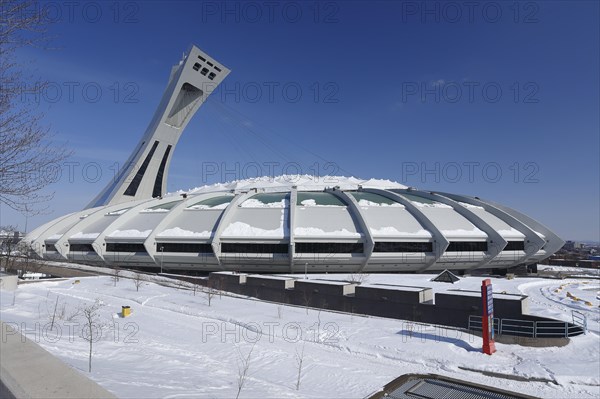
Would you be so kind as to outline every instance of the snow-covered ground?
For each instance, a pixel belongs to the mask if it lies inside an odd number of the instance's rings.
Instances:
[[[498,352],[491,356],[481,354],[481,339],[460,331],[387,319],[344,314],[268,303],[256,300],[223,295],[210,296],[204,293],[145,282],[137,292],[133,280],[121,279],[115,287],[111,277],[82,278],[31,283],[21,285],[16,292],[1,292],[0,319],[17,324],[22,332],[67,363],[87,375],[87,342],[80,336],[84,318],[76,310],[98,304],[101,336],[94,344],[93,369],[90,377],[119,397],[146,398],[235,397],[238,391],[239,367],[249,358],[249,370],[240,397],[360,398],[368,395],[399,375],[410,373],[435,373],[543,397],[600,397],[599,279],[560,280],[528,279],[493,279],[494,292],[524,293],[530,296],[532,313],[570,320],[573,308],[587,315],[591,331],[586,335],[573,338],[570,344],[561,348],[537,348],[496,344]],[[455,284],[431,283],[431,275],[373,275],[367,277],[369,284],[382,283],[433,287],[435,291],[447,289],[479,289],[481,278],[465,278]],[[535,383],[482,375],[482,371],[541,380]],[[296,391],[297,358],[304,351],[300,387]],[[122,305],[132,306],[132,316],[123,319],[118,316]],[[312,278],[344,279],[343,275],[308,276]],[[49,329],[55,305],[57,309],[54,330]]]

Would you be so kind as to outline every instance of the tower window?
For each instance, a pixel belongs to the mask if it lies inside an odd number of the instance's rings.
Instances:
[[[214,72],[210,72],[210,74],[208,76],[209,79],[212,80],[213,80],[216,75]]]
[[[208,68],[204,68],[201,70],[201,74],[204,75],[206,75],[208,72],[209,71]]]
[[[124,193],[124,195],[131,196],[135,196],[138,188],[143,178],[147,168],[160,141],[155,141],[152,147],[147,156],[128,187]]]
[[[194,70],[198,71],[200,67],[200,64],[199,63],[195,63],[193,67]]]

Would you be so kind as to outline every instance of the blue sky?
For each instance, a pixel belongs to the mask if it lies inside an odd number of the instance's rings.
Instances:
[[[420,188],[473,195],[496,201],[528,214],[557,232],[563,239],[600,240],[599,43],[599,3],[595,1],[489,2],[257,2],[184,1],[120,2],[42,2],[49,14],[54,50],[26,49],[18,54],[35,75],[51,83],[37,101],[58,143],[66,143],[75,153],[49,190],[56,192],[49,213],[28,218],[28,228],[84,207],[110,180],[117,165],[124,162],[148,124],[162,94],[171,67],[192,42],[232,70],[231,74],[193,118],[175,151],[167,190],[185,189],[219,181],[273,173],[330,173],[389,179]],[[2,206],[0,224],[25,225],[25,217]]]

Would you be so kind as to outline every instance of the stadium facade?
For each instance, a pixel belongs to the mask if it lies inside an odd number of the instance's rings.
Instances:
[[[175,146],[189,121],[210,94],[229,73],[228,69],[193,45],[182,61],[172,69],[165,93],[148,128],[120,174],[83,210],[52,221],[32,231],[24,240],[39,257],[52,260],[67,260],[91,264],[201,271],[230,270],[261,272],[418,272],[447,269],[468,271],[483,268],[507,268],[535,263],[549,256],[565,244],[560,238],[538,222],[510,208],[475,197],[418,190],[385,180],[338,177],[287,176],[261,178],[203,187],[189,192],[165,196],[166,181],[170,162]]]

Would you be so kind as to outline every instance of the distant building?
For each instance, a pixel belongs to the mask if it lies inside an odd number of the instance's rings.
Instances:
[[[8,251],[14,251],[17,245],[24,237],[24,233],[17,231],[10,231],[0,230],[0,254],[3,254]]]

